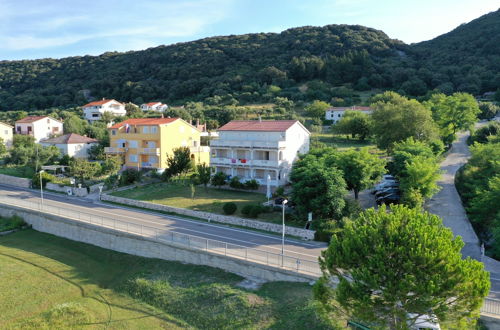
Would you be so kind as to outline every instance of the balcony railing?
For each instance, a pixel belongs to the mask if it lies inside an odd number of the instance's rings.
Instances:
[[[140,148],[139,152],[140,154],[155,155],[159,156],[160,154],[160,148]]]
[[[280,166],[282,161],[274,160],[260,160],[240,159],[230,158],[216,157],[212,157],[210,161],[212,165],[218,165],[216,164],[224,165],[228,165],[257,166],[274,167],[278,167]]]
[[[124,153],[126,152],[125,148],[119,147],[121,148],[115,147],[105,147],[104,152],[105,150],[105,153],[115,154]]]
[[[281,149],[286,147],[286,141],[243,141],[231,140],[215,139],[210,141],[210,147],[220,147],[241,148],[245,149],[248,148],[272,149]]]
[[[16,134],[27,135],[34,136],[34,135],[33,131],[16,131]]]
[[[141,167],[144,168],[159,168],[159,164],[156,162],[141,162]]]

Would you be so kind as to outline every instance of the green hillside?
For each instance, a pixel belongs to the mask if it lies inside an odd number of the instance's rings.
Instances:
[[[339,105],[348,104],[354,93],[376,89],[392,89],[411,96],[423,95],[435,87],[449,93],[458,90],[475,94],[496,89],[500,86],[499,59],[500,11],[486,15],[432,41],[410,45],[391,39],[381,31],[357,25],[330,25],[322,27],[303,27],[290,29],[278,34],[268,33],[222,36],[127,53],[106,53],[100,56],[71,57],[67,58],[0,62],[0,110],[22,110],[43,109],[58,106],[66,107],[80,105],[91,99],[106,97],[137,103],[154,99],[176,105],[189,100],[218,104],[241,104],[269,102],[278,96],[298,101],[323,100]]]

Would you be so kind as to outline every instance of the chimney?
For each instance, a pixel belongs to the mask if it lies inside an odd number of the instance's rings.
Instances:
[[[259,122],[262,122],[261,115],[259,115],[258,118]]]

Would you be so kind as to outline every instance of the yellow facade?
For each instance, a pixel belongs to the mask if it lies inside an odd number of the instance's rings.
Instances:
[[[167,155],[172,155],[175,148],[182,147],[189,147],[191,151],[191,158],[197,163],[205,163],[209,165],[209,147],[200,147],[200,136],[201,132],[193,126],[181,119],[175,119],[168,123],[161,123],[159,118],[156,124],[154,119],[147,120],[135,119],[124,121],[128,124],[128,133],[126,124],[116,128],[120,124],[110,127],[110,147],[105,149],[106,154],[117,154],[122,156],[125,166],[133,168],[152,168],[163,169],[167,167]]]

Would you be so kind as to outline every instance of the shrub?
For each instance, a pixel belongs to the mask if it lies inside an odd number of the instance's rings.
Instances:
[[[280,186],[281,187],[278,187],[275,191],[272,196],[275,198],[276,197],[283,197],[285,194],[284,188]]]
[[[231,188],[238,189],[242,189],[244,188],[244,184],[240,182],[240,180],[238,176],[233,176],[235,177],[232,177],[229,183],[229,185]]]
[[[115,175],[111,175],[105,179],[104,183],[107,189],[110,189],[114,187],[118,184],[120,180],[120,176],[117,174],[113,174]]]
[[[217,172],[216,174],[212,176],[211,180],[211,184],[214,186],[222,186],[226,184],[226,174],[222,172]]]
[[[258,205],[253,205],[250,209],[249,216],[253,218],[257,218],[259,214],[261,214],[263,211],[262,206]]]
[[[48,182],[52,182],[56,180],[56,177],[52,174],[45,172],[40,173],[35,173],[32,178],[32,184],[34,188],[40,188],[40,177],[41,175],[42,185],[44,188]]]
[[[329,242],[332,236],[336,231],[338,229],[338,225],[336,221],[332,220],[328,220],[320,222],[318,228],[316,228],[315,236],[315,240],[319,241],[328,242]]]
[[[140,180],[141,174],[140,172],[133,168],[128,168],[121,173],[120,180],[120,184],[123,185],[127,185],[131,184]]]
[[[249,180],[244,183],[244,188],[246,189],[253,190],[257,190],[259,187],[259,183],[254,179],[250,180]]]
[[[232,202],[228,202],[223,205],[223,210],[226,215],[230,215],[235,213],[237,209],[237,205],[236,204]]]
[[[419,191],[418,189],[412,188],[404,192],[401,201],[404,204],[410,207],[411,208],[417,208],[421,209],[424,203],[424,199],[422,195]]]
[[[250,205],[244,205],[241,210],[241,213],[246,216],[249,216],[252,208],[254,206]]]

